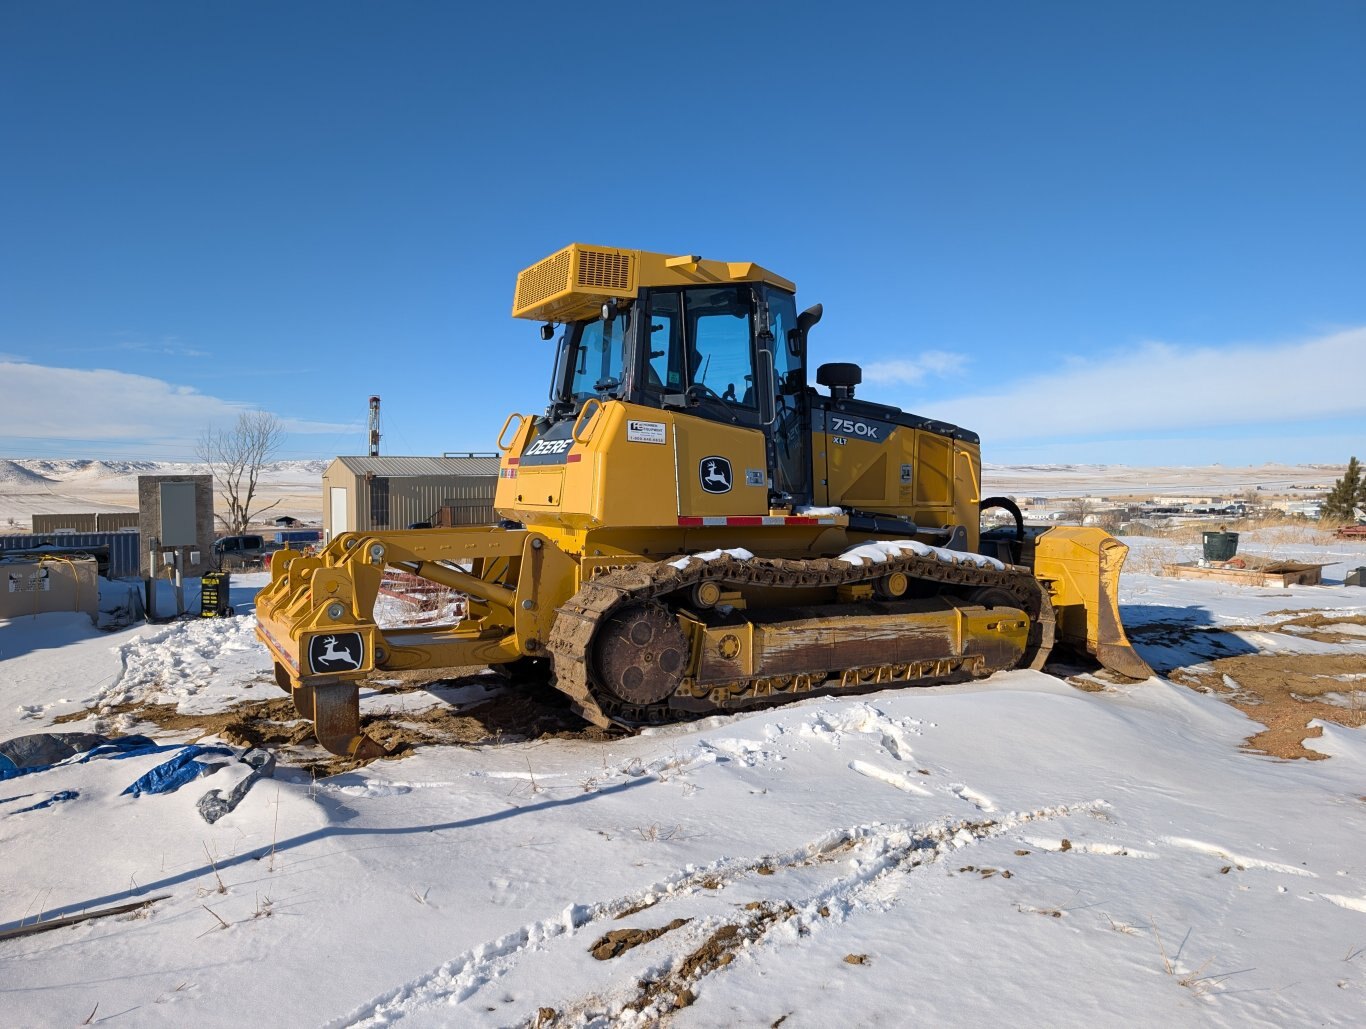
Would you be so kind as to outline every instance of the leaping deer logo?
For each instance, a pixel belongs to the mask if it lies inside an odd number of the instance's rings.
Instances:
[[[702,464],[701,482],[704,489],[713,493],[722,493],[727,492],[731,489],[730,468],[729,462],[723,458],[710,457],[703,459]]]
[[[346,648],[337,649],[335,635],[323,638],[324,650],[317,658],[317,662],[332,664],[344,661],[348,667],[354,668],[360,665],[359,659]]]

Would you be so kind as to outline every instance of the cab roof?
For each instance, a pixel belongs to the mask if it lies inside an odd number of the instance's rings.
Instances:
[[[596,317],[604,301],[634,298],[642,288],[660,288],[748,282],[765,283],[795,294],[796,284],[752,262],[727,262],[704,259],[697,255],[668,255],[639,250],[602,247],[573,243],[519,273],[512,312],[513,317],[545,322],[568,322]]]

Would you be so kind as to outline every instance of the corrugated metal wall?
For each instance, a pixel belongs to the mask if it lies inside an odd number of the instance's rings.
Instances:
[[[493,499],[497,481],[496,476],[453,477],[449,476],[379,477],[367,480],[361,475],[354,486],[359,500],[357,529],[403,529],[412,523],[432,520],[442,506],[459,508],[465,519],[461,524],[485,524],[493,521]],[[382,478],[387,485],[387,519],[376,518],[384,514],[383,487],[378,484]]]
[[[87,513],[66,514],[36,514],[32,516],[32,531],[36,534],[51,533],[67,531],[80,533],[113,532],[123,529],[137,529],[139,525],[139,516],[138,512],[122,513]]]
[[[96,513],[51,514],[34,514],[31,520],[33,533],[52,533],[62,531],[89,533],[98,531],[99,527]]]
[[[126,529],[135,530],[139,528],[139,513],[135,512],[128,513],[98,513],[96,531],[103,532],[113,532]]]
[[[44,546],[76,550],[89,550],[101,559],[102,568],[107,563],[107,577],[112,578],[140,577],[140,532],[113,532],[108,533],[71,533],[0,536],[0,551],[29,550]]]
[[[493,505],[497,476],[375,476],[368,478],[363,474],[348,474],[346,469],[338,465],[323,477],[324,509],[324,526],[329,539],[339,530],[332,524],[331,491],[334,487],[347,490],[346,502],[349,531],[406,529],[411,524],[435,520],[441,507],[454,508],[457,524],[490,524],[494,519]]]

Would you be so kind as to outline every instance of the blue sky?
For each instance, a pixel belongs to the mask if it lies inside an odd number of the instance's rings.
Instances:
[[[757,261],[798,282],[800,304],[824,303],[811,361],[856,360],[866,366],[862,395],[979,430],[986,460],[998,463],[1337,463],[1366,450],[1366,4],[1355,2],[751,4],[515,4],[480,9],[445,3],[26,3],[0,5],[0,456],[190,457],[201,429],[246,407],[274,411],[292,428],[284,458],[363,452],[367,396],[383,396],[386,453],[488,450],[507,413],[543,407],[552,354],[533,325],[508,317],[516,271],[572,241]]]

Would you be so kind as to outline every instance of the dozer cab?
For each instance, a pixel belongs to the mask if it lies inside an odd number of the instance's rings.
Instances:
[[[1091,654],[1105,667],[1136,680],[1152,674],[1125,637],[1115,597],[1126,547],[1097,528],[1028,529],[1009,499],[981,497],[979,439],[968,429],[855,398],[861,370],[848,362],[821,365],[810,383],[807,337],[821,317],[820,305],[799,312],[793,283],[759,265],[572,244],[518,276],[512,316],[539,322],[553,366],[549,405],[543,415],[511,415],[496,440],[501,456],[496,498],[498,525],[339,534],[314,558],[286,551],[272,561],[272,581],[257,598],[258,635],[274,655],[276,676],[329,751],[365,759],[384,752],[360,730],[357,682],[376,671],[505,664],[549,679],[594,724],[632,727],[780,702],[810,694],[960,681],[1015,667],[1041,667],[1057,642]],[[386,566],[423,577],[468,595],[468,617],[442,628],[380,629],[373,611]],[[981,510],[1007,509],[1014,525],[982,533]]]

